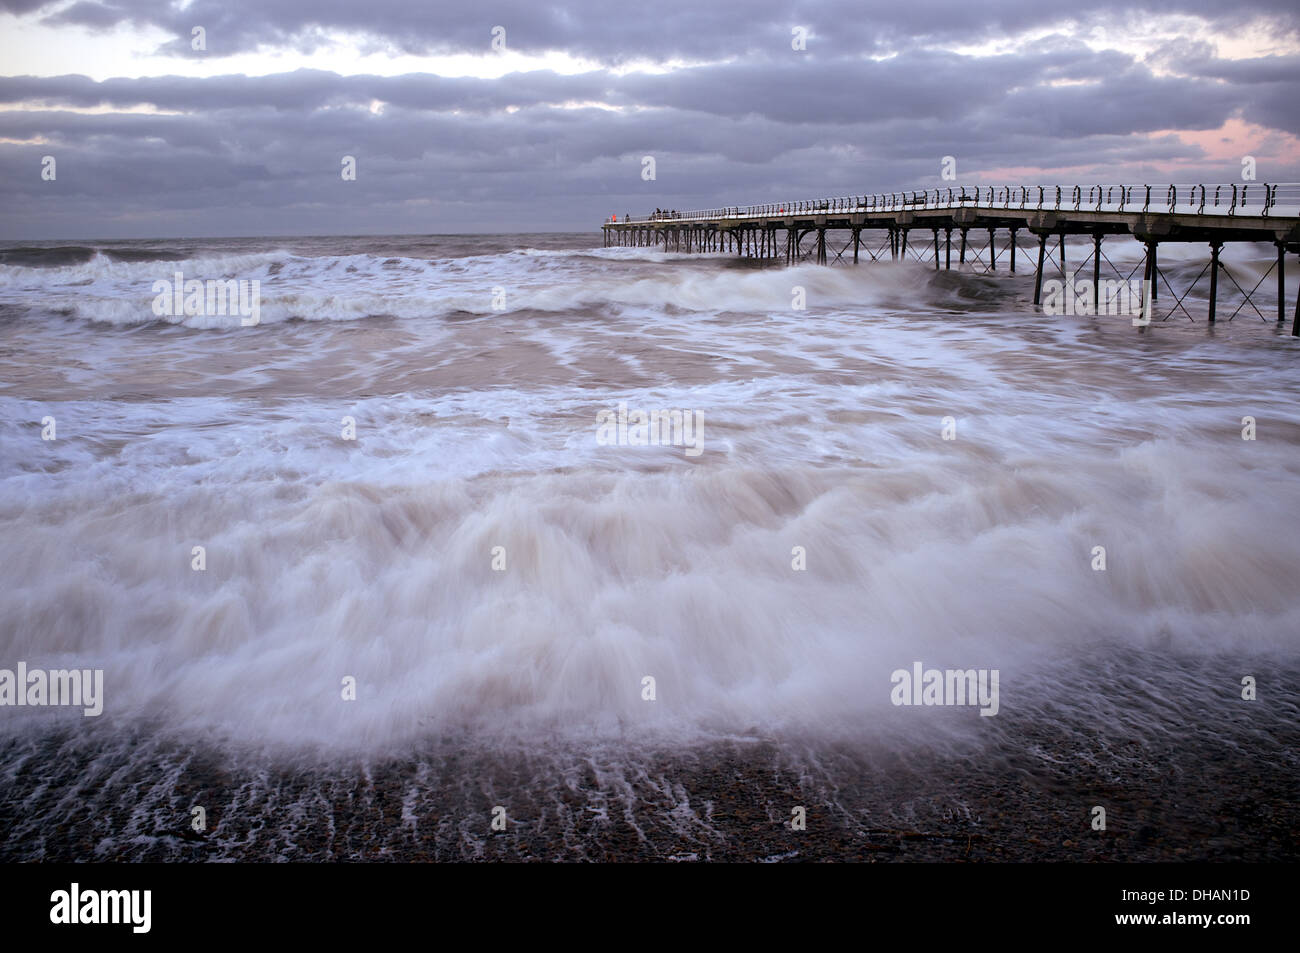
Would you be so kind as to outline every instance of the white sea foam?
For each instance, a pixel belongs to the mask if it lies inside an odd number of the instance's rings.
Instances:
[[[1288,339],[1197,332],[1046,318],[1024,308],[1025,281],[933,274],[922,266],[755,271],[574,248],[428,261],[354,254],[323,259],[279,251],[177,262],[4,270],[3,295],[30,305],[0,357],[0,565],[0,660],[105,669],[105,723],[155,714],[174,726],[255,741],[374,747],[470,725],[515,734],[646,729],[682,735],[759,729],[870,730],[923,716],[890,706],[890,673],[918,658],[935,667],[1000,669],[1003,712],[1048,702],[1088,712],[1089,697],[1067,684],[1071,661],[1122,644],[1161,658],[1231,652],[1293,658],[1300,649],[1299,536],[1286,530],[1300,510],[1300,436]],[[332,323],[212,334],[128,326],[136,287],[160,269],[203,275],[203,261],[223,275],[263,278],[263,323],[309,314]],[[700,411],[709,435],[697,460],[669,447],[601,447],[595,414],[616,402]],[[491,285],[509,288],[509,311],[491,311]],[[789,308],[794,284],[807,288],[809,311]],[[55,416],[59,438],[42,442],[40,419]],[[399,315],[395,323],[335,321],[368,314]],[[1240,439],[1245,414],[1258,419],[1258,440]],[[343,677],[357,679],[357,701],[341,699]],[[1107,571],[1090,567],[1096,545],[1107,547]],[[941,439],[942,417],[955,417],[957,440]],[[356,420],[357,440],[341,439],[343,416]],[[642,699],[643,677],[656,678],[656,701]],[[191,569],[193,546],[205,547],[206,569]],[[506,570],[493,570],[493,547],[504,547]],[[807,570],[791,568],[795,546],[806,552]]]

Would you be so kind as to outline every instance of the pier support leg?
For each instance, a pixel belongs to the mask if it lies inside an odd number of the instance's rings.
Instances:
[[[1146,248],[1144,279],[1144,289],[1143,293],[1144,301],[1153,302],[1155,298],[1154,294],[1155,286],[1154,278],[1155,254],[1155,242],[1147,241]],[[1144,316],[1148,322],[1153,315],[1150,310],[1144,309]]]
[[[1066,262],[1066,237],[1064,233],[1060,236],[1059,243],[1059,249],[1060,267],[1063,281],[1067,279]]]
[[[1017,229],[1012,228],[1010,231],[1010,273],[1014,275],[1016,264],[1017,238]]]
[[[819,227],[817,231],[817,264],[826,265],[825,231],[825,227]]]
[[[1158,298],[1158,242],[1152,242],[1150,246],[1151,276],[1151,299],[1154,303]]]
[[[991,228],[989,230],[989,271],[995,271],[995,230]]]
[[[1035,279],[1035,287],[1033,301],[1034,305],[1040,305],[1041,301],[1042,277],[1043,269],[1045,258],[1045,251],[1047,239],[1047,235],[1040,235],[1040,247],[1038,253],[1038,262]]]
[[[859,257],[860,235],[861,230],[858,226],[853,229],[853,261],[855,265],[859,263]]]
[[[964,264],[967,242],[967,228],[960,228],[960,236],[959,267]]]
[[[945,270],[951,270],[951,228],[945,228]]]
[[[1099,299],[1099,287],[1100,265],[1102,238],[1102,234],[1099,232],[1094,235],[1093,271],[1093,314],[1100,314],[1102,311]]]
[[[1220,244],[1212,241],[1211,246],[1210,287],[1208,309],[1208,322],[1214,325],[1216,318],[1217,288],[1217,282],[1219,267]]]
[[[900,246],[900,260],[905,260],[906,256],[908,235],[909,229],[903,228],[901,229]]]
[[[1300,337],[1300,291],[1298,291],[1292,330],[1291,334],[1295,337]]]
[[[938,235],[938,230],[936,227],[933,231],[934,251],[935,268],[938,272],[940,265],[939,240]]]
[[[1280,325],[1284,322],[1285,314],[1285,245],[1281,242],[1277,242],[1277,320]]]

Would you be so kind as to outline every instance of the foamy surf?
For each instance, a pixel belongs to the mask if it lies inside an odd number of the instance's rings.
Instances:
[[[779,269],[736,268],[725,256],[686,260],[643,249],[594,250],[582,236],[522,249],[503,239],[404,248],[399,239],[193,244],[182,259],[129,260],[102,251],[0,267],[0,565],[0,665],[103,670],[104,709],[92,728],[67,708],[7,708],[1,722],[9,791],[29,800],[37,766],[57,758],[104,779],[163,778],[131,823],[98,841],[108,856],[173,857],[191,848],[155,830],[198,783],[244,804],[239,816],[293,816],[261,847],[228,828],[210,857],[297,856],[347,853],[316,825],[316,796],[282,793],[298,785],[342,798],[358,756],[408,819],[370,819],[394,857],[425,837],[447,856],[491,856],[465,814],[428,829],[431,805],[477,803],[447,767],[473,749],[480,776],[522,786],[537,809],[565,816],[565,850],[591,857],[612,816],[629,818],[663,857],[725,856],[732,821],[699,799],[714,751],[774,780],[765,812],[804,785],[832,815],[861,817],[862,803],[843,789],[876,790],[881,771],[935,785],[917,764],[901,773],[896,760],[923,750],[932,765],[979,763],[986,779],[1024,755],[1044,764],[1093,762],[1099,771],[1148,770],[1162,756],[1142,747],[1190,720],[1201,745],[1234,748],[1261,731],[1276,762],[1296,698],[1277,683],[1296,671],[1300,609],[1293,583],[1300,539],[1284,530],[1300,507],[1300,438],[1290,341],[1259,320],[1203,328],[1169,322],[1138,333],[1125,318],[1051,318],[1029,305],[1032,278],[938,273],[914,263]],[[149,313],[150,282],[176,273],[263,280],[262,324],[166,322]],[[913,667],[999,672],[999,710],[894,703],[890,677]],[[700,415],[699,455],[680,444],[598,440],[598,420],[619,407]],[[940,785],[916,816],[901,806],[881,831],[981,808],[979,788],[956,795]],[[1257,723],[1223,712],[1247,675],[1270,681]],[[11,820],[59,857],[70,844],[37,832],[66,813],[56,804]],[[129,796],[108,784],[102,806]]]

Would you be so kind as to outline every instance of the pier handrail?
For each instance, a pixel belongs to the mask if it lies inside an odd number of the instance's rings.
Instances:
[[[960,208],[1023,209],[1037,197],[1034,210],[1106,212],[1132,212],[1140,200],[1142,213],[1151,214],[1152,190],[1162,186],[1145,184],[1012,186],[970,185],[757,204],[685,211],[670,214],[634,216],[619,220],[616,225],[666,222],[806,216],[812,214],[933,210]],[[1249,182],[1218,184],[1165,184],[1165,207],[1154,214],[1178,214],[1200,216],[1300,216],[1300,183]]]

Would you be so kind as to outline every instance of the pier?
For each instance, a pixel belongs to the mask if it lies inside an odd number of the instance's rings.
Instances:
[[[602,227],[605,246],[655,247],[682,253],[724,253],[777,263],[858,264],[864,260],[916,260],[950,271],[955,261],[959,269],[1016,274],[1019,254],[1027,254],[1035,275],[1034,304],[1041,304],[1044,272],[1057,269],[1064,278],[1091,270],[1093,302],[1100,302],[1102,261],[1118,276],[1130,281],[1142,269],[1145,320],[1154,318],[1161,294],[1173,302],[1160,321],[1180,311],[1190,320],[1196,320],[1184,304],[1189,292],[1208,275],[1207,321],[1230,320],[1248,306],[1263,320],[1272,320],[1271,301],[1262,312],[1253,299],[1272,291],[1264,287],[1271,276],[1276,284],[1276,322],[1286,319],[1286,255],[1300,255],[1300,184],[1245,183],[1210,185],[965,186],[725,207],[605,221]],[[1264,276],[1247,289],[1219,258],[1224,245],[1243,242],[1273,244],[1277,256]],[[1171,287],[1159,264],[1159,245],[1174,242],[1208,247],[1205,269],[1181,292]],[[1106,257],[1102,243],[1108,238],[1134,240],[1145,246],[1141,262],[1127,275]],[[1230,315],[1218,314],[1220,279],[1233,283],[1243,298]],[[1067,270],[1068,237],[1086,238],[1069,246],[1083,257],[1074,273]],[[1292,317],[1291,335],[1300,336],[1300,293]],[[1019,237],[1024,232],[1032,239],[1027,249]]]

